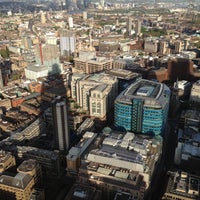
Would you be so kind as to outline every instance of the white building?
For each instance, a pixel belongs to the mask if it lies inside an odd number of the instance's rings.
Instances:
[[[26,69],[25,67],[25,75],[27,79],[34,80],[38,80],[36,79],[40,77],[44,77],[48,76],[48,68],[44,66],[34,65],[30,66],[29,65]]]
[[[60,48],[61,56],[66,55],[68,56],[74,53],[75,51],[76,45],[76,41],[75,32],[67,30],[63,30],[60,34]]]
[[[102,118],[106,116],[108,110],[109,104],[109,95],[111,90],[112,89],[105,84],[101,84],[103,85],[100,85],[91,90],[90,101],[90,115],[96,117]]]
[[[73,24],[73,17],[69,16],[71,17],[68,17],[68,20],[69,28],[72,29],[74,25]]]
[[[47,33],[46,33],[45,37],[47,45],[48,44],[58,45],[57,44],[57,36],[56,38],[55,33],[49,32]]]

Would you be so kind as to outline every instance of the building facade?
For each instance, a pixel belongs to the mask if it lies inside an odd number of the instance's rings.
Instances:
[[[55,145],[58,150],[64,151],[68,149],[69,148],[70,140],[70,134],[68,128],[68,121],[67,108],[66,101],[65,99],[60,97],[56,97],[55,100],[52,101],[52,111],[53,115],[54,133]]]
[[[72,55],[75,51],[76,45],[76,41],[75,32],[67,30],[62,30],[62,32],[60,34],[60,48],[61,56],[68,56]]]
[[[137,133],[145,133],[158,135],[163,133],[168,115],[169,104],[170,96],[170,89],[166,85],[159,83],[147,80],[141,79],[132,84],[125,90],[119,95],[115,101],[115,109],[114,118],[115,126],[124,128],[129,131],[133,131]]]
[[[192,87],[190,95],[190,101],[193,103],[200,104],[200,80],[196,82],[195,82]]]
[[[14,176],[6,175],[1,175],[0,178],[0,195],[1,199],[18,200],[29,200],[34,184],[34,179],[29,175],[22,173],[18,173]]]
[[[115,76],[111,76],[107,74],[84,75],[82,74],[73,74],[72,79],[71,86],[71,90],[72,98],[75,99],[78,104],[83,110],[88,111],[89,111],[91,116],[93,117],[104,118],[108,112],[112,107],[115,99],[118,93],[118,81],[116,77]]]

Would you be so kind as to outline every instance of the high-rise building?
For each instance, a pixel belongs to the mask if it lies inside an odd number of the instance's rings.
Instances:
[[[141,33],[141,21],[140,20],[136,20],[135,23],[135,33],[136,35],[140,35]]]
[[[25,49],[30,49],[32,46],[32,41],[31,37],[27,34],[24,34],[22,37],[22,47]]]
[[[119,95],[115,101],[115,112],[114,116],[115,126],[124,128],[128,131],[132,131],[137,133],[141,133],[152,134],[158,135],[163,133],[168,115],[169,102],[170,98],[170,89],[164,84],[147,80],[141,79],[131,85]]]
[[[70,135],[68,127],[68,120],[67,109],[66,100],[63,98],[59,97],[56,97],[55,100],[52,101],[52,110],[53,116],[54,132],[54,136],[56,149],[63,151],[67,150],[69,148],[70,140]]]
[[[41,23],[44,24],[46,23],[46,12],[41,11]]]
[[[46,67],[47,67],[49,73],[55,74],[56,73],[60,73],[62,70],[59,57],[59,47],[58,49],[57,45],[49,44],[39,44],[35,46],[36,62],[38,64],[41,66],[42,65]]]
[[[85,10],[83,13],[83,19],[86,20],[87,20],[87,12]]]
[[[62,30],[60,34],[60,46],[61,56],[67,56],[72,55],[75,51],[76,45],[76,41],[75,32],[68,30],[64,29],[66,30]]]
[[[72,29],[73,27],[73,17],[69,16],[68,19],[69,29]]]
[[[130,36],[131,34],[131,32],[134,28],[134,19],[131,17],[128,18],[127,27],[127,31]]]

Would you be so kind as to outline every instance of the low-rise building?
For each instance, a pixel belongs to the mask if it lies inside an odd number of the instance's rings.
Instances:
[[[96,139],[97,135],[97,133],[90,132],[86,132],[83,136],[80,142],[76,146],[71,148],[69,151],[68,155],[66,156],[67,164],[67,170],[69,174],[77,173],[79,168],[81,164],[81,158],[85,152],[94,141]]]
[[[1,199],[17,200],[21,200],[21,199],[25,200],[29,200],[34,184],[34,179],[30,175],[22,173],[17,173],[17,174],[13,176],[11,175],[3,175],[5,174],[0,175],[0,195]]]
[[[68,193],[66,197],[65,196],[65,200],[99,200],[103,199],[101,197],[101,191],[98,190],[94,187],[92,187],[86,184],[82,185],[81,183],[76,183],[71,189]]]
[[[34,182],[35,184],[41,181],[42,175],[41,167],[39,163],[35,160],[31,159],[29,159],[24,161],[18,166],[17,171],[20,173],[28,174],[34,178]]]
[[[122,69],[111,69],[113,70],[108,70],[104,73],[111,75],[112,76],[116,76],[118,80],[118,93],[119,93],[124,90],[131,84],[136,81],[142,78],[141,74],[135,73],[128,70]]]
[[[81,75],[75,74],[72,76],[71,89],[72,98],[74,98],[78,104],[82,109],[86,111],[90,111],[90,116],[95,117],[102,119],[103,119],[107,116],[106,115],[111,109],[113,105],[114,100],[118,92],[118,81],[116,77],[101,73],[102,74],[86,75]]]
[[[190,98],[190,102],[194,104],[200,104],[200,80],[199,80],[193,84],[191,89]]]
[[[166,190],[163,197],[161,198],[164,200],[172,200],[176,199],[181,200],[195,200],[199,199],[200,191],[199,185],[200,179],[200,177],[190,174],[187,173],[182,171],[183,172],[168,172],[169,176],[169,178]]]
[[[12,107],[11,102],[11,100],[7,98],[5,99],[0,100],[0,107],[5,107],[3,108],[10,109]]]
[[[42,167],[42,169],[44,169],[46,173],[51,172],[54,174],[59,174],[60,172],[60,157],[58,152],[54,151],[46,150],[33,147],[27,146],[17,146],[15,151],[16,155],[19,159],[35,159]]]
[[[81,163],[79,170],[79,180],[83,182],[83,183],[88,182],[92,185],[95,185],[97,188],[102,190],[104,199],[111,199],[110,194],[114,191],[123,191],[128,193],[136,199],[143,199],[145,190],[147,189],[151,181],[151,178],[155,168],[156,168],[156,164],[160,157],[162,149],[162,141],[161,137],[152,139],[148,139],[134,134],[129,132],[125,134],[118,132],[110,130],[110,132],[101,139],[96,138],[99,142],[96,141],[93,146],[82,158]]]
[[[5,171],[9,168],[15,166],[16,162],[15,163],[15,158],[10,152],[6,152],[2,150],[0,152],[0,173],[4,172]]]
[[[96,57],[88,60],[80,58],[74,58],[75,70],[80,73],[91,74],[95,73],[96,72],[100,72],[106,70],[112,69],[113,67],[113,59],[108,59],[104,57]]]

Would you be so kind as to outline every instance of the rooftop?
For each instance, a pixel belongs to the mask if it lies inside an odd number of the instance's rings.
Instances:
[[[108,71],[105,72],[110,75],[117,76],[119,78],[125,79],[127,80],[132,79],[136,77],[141,76],[137,73],[134,73],[128,70],[122,69],[112,69]]]
[[[176,195],[180,197],[184,197],[188,199],[189,200],[199,199],[200,185],[200,177],[196,176],[183,172],[170,172],[170,175],[168,183],[166,192],[164,193],[172,194]]]
[[[22,173],[18,173],[14,176],[8,175],[1,175],[0,178],[0,184],[6,185],[8,186],[17,188],[22,189],[26,188],[26,187],[32,179],[33,178],[29,175]]]
[[[22,163],[18,168],[19,171],[24,172],[32,171],[34,168],[35,170],[35,168],[37,164],[36,160],[30,159],[28,160],[26,160],[22,162]]]
[[[143,79],[140,79],[133,83],[126,89],[117,97],[116,102],[123,102],[127,104],[132,104],[133,99],[140,99],[144,100],[146,105],[156,106],[160,107],[161,106],[165,106],[168,101],[166,100],[170,98],[170,89],[165,85],[161,83],[156,82]]]

